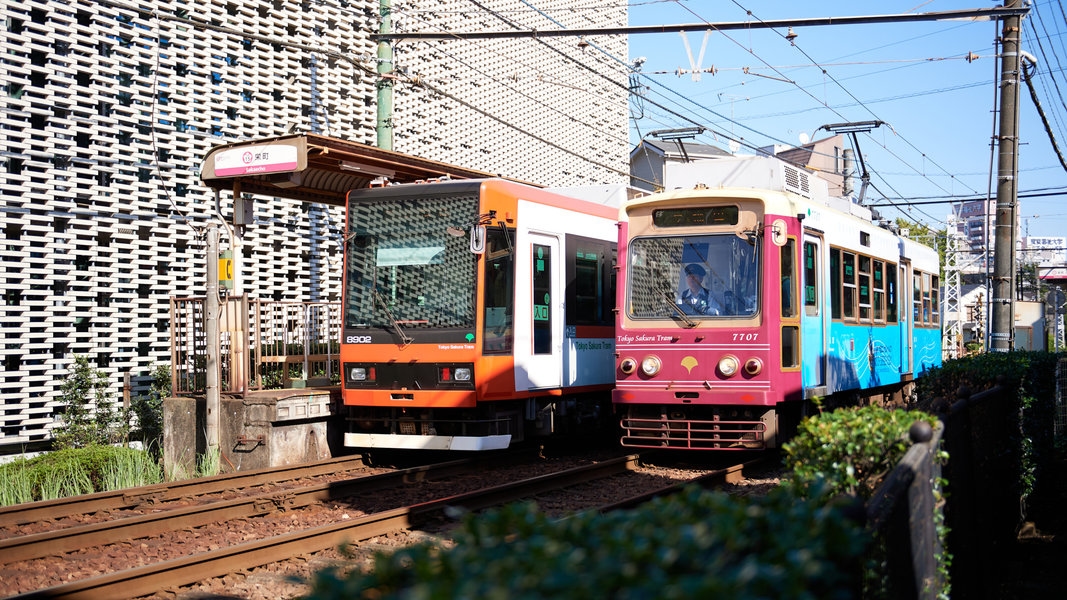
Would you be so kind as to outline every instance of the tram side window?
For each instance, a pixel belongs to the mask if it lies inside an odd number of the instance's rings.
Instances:
[[[918,272],[913,272],[913,322],[916,326],[921,324],[925,321],[922,316],[923,290],[922,285],[922,275]]]
[[[927,324],[931,323],[931,279],[929,274],[923,272],[923,322]]]
[[[506,354],[511,352],[513,341],[514,267],[513,252],[500,228],[490,228],[487,234],[487,243],[485,259],[483,350],[484,354]],[[512,232],[510,238],[515,239]]]
[[[874,320],[878,322],[885,322],[885,295],[884,262],[879,260],[873,260],[872,283],[873,292],[872,303]]]
[[[921,295],[918,287],[920,284],[920,276],[916,273],[916,317],[915,321],[916,325],[936,325],[939,321],[939,310],[936,304],[939,300],[937,287],[938,283],[938,277],[927,273],[921,273]],[[921,313],[918,310],[921,304]]]
[[[847,320],[855,320],[856,316],[856,273],[855,254],[843,251],[842,256],[843,294],[843,318]]]
[[[931,298],[930,302],[931,310],[931,317],[929,323],[932,325],[936,325],[940,323],[939,307],[940,303],[939,294],[939,280],[937,275],[931,275]]]
[[[842,288],[841,281],[841,250],[834,248],[830,248],[830,269],[831,317],[834,319],[841,319],[842,315],[842,301],[841,292]]]
[[[794,256],[795,248],[795,240],[790,239],[781,247],[780,252],[781,282],[781,313],[782,317],[795,317],[797,313],[794,289],[796,277]]]
[[[866,256],[860,255],[858,258],[858,287],[859,317],[862,322],[870,322],[872,318],[871,291],[871,258]]]
[[[567,240],[568,254],[567,259],[566,324],[570,326],[579,325],[590,325],[611,326],[614,322],[614,300],[615,288],[614,265],[616,253],[616,244],[601,240],[568,235]]]
[[[804,305],[806,314],[811,315],[819,315],[818,302],[818,287],[816,263],[817,258],[816,251],[817,248],[815,244],[810,242],[805,242],[803,247],[804,249],[803,285],[804,289]]]

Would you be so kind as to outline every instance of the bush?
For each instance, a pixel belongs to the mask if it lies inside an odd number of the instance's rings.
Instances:
[[[747,598],[828,599],[857,597],[860,560],[867,536],[837,508],[797,498],[782,488],[764,497],[739,498],[691,487],[681,494],[651,501],[638,509],[607,514],[585,513],[555,521],[529,503],[512,505],[483,514],[467,516],[454,537],[455,545],[451,550],[430,542],[376,556],[372,572],[343,574],[336,568],[317,573],[309,599],[320,600],[348,598],[418,598],[427,600],[461,598],[539,599],[636,598]]]
[[[832,496],[846,494],[866,500],[871,497],[884,476],[896,466],[911,444],[907,434],[914,421],[922,420],[933,426],[939,421],[936,417],[919,411],[888,410],[880,407],[870,406],[857,408],[844,408],[824,413],[802,421],[794,438],[783,446],[785,466],[791,471],[790,483],[798,487],[801,494],[810,495],[815,486],[820,486],[818,491]]]
[[[793,472],[783,486],[803,497],[815,499],[847,495],[868,502],[888,474],[897,466],[911,446],[909,430],[917,420],[936,426],[939,418],[920,411],[892,410],[874,406],[838,409],[804,420],[794,438],[783,446],[785,467]],[[872,531],[872,541],[864,566],[863,598],[892,598],[899,590],[893,590],[890,572],[887,539],[880,532]],[[944,525],[942,481],[934,481],[935,505],[932,516],[941,544],[937,559],[941,576],[940,589],[934,591],[939,598],[947,598],[950,590],[948,567],[951,563],[951,554],[944,550],[948,530]],[[947,457],[940,452],[937,460],[943,460]]]

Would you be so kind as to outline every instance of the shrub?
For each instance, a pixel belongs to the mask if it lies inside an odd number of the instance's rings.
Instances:
[[[915,421],[925,421],[933,426],[939,421],[936,417],[919,411],[888,410],[880,407],[871,406],[856,408],[844,408],[824,413],[802,421],[794,438],[783,446],[785,466],[791,471],[790,483],[799,487],[800,494],[807,495],[818,484],[820,492],[832,495],[849,494],[864,500],[869,499],[885,475],[896,466],[911,444],[907,432]]]
[[[803,420],[794,438],[783,446],[785,467],[792,472],[784,486],[801,496],[815,499],[846,495],[858,498],[865,502],[871,499],[884,479],[898,464],[911,446],[909,430],[916,421],[922,421],[934,426],[938,424],[938,417],[919,411],[892,410],[874,406],[837,409]],[[878,532],[872,532],[872,541],[864,567],[863,597],[872,599],[891,598],[897,592],[892,587],[886,538]],[[934,484],[935,505],[932,516],[940,541],[937,557],[941,578],[940,589],[934,591],[941,598],[947,598],[950,589],[948,568],[951,563],[951,554],[944,549],[948,530],[944,525],[943,502],[944,481],[936,480]],[[936,459],[945,460],[946,456],[940,452]]]
[[[837,508],[796,498],[783,488],[762,497],[739,498],[691,487],[681,494],[651,501],[638,509],[607,514],[585,513],[554,521],[530,503],[512,505],[477,515],[468,515],[454,537],[455,547],[448,549],[430,541],[389,554],[376,554],[372,573],[352,572],[344,576],[337,567],[318,573],[308,598],[318,600],[349,598],[416,598],[425,599],[480,598],[522,599],[653,598],[747,598],[828,599],[856,597],[860,559],[867,541],[862,529],[843,516]]]

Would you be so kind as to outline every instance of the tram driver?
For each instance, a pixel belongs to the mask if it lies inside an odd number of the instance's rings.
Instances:
[[[724,314],[722,303],[716,299],[710,290],[703,284],[706,273],[704,267],[695,263],[686,266],[683,270],[684,281],[681,287],[682,292],[677,302],[686,314],[715,315]]]

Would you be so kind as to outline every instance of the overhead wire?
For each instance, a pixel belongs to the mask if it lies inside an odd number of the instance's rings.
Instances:
[[[749,53],[781,77],[782,79],[813,99],[820,104],[820,100],[812,93],[803,86],[798,84],[779,70],[775,69],[772,65],[762,58],[753,50],[745,47],[732,37],[726,33],[720,31],[719,33]],[[838,81],[824,68],[801,48],[796,45],[794,39],[790,43],[794,47],[814,65],[820,68],[823,73],[850,97],[863,107],[872,115],[877,118],[878,116],[874,111],[867,107],[849,90],[844,85]],[[705,23],[711,25],[713,30],[715,30],[712,24],[690,8],[679,3],[679,6],[691,14]],[[752,11],[744,7],[738,2],[734,0],[734,4],[744,11],[751,17],[758,21],[763,22],[760,18],[755,16]],[[845,121],[850,121],[846,116],[835,110],[826,106],[825,102],[821,102],[822,105],[830,110],[840,118]],[[900,136],[900,138],[912,147],[916,151],[922,153],[907,140]],[[938,164],[932,161],[931,162],[944,172],[951,177],[951,174],[946,171]],[[785,40],[785,34],[771,29]],[[937,187],[947,192],[945,189],[935,182],[930,181]],[[932,220],[938,222],[943,222],[938,219],[925,215]],[[919,172],[906,161],[901,162]]]

